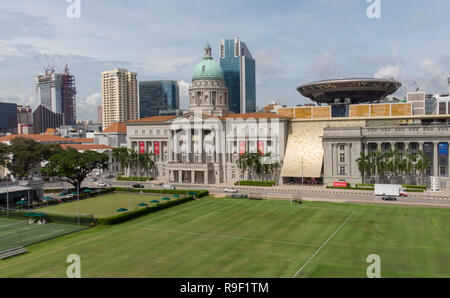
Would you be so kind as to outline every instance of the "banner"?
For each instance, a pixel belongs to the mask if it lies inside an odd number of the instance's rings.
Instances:
[[[240,155],[244,155],[246,150],[246,145],[245,141],[240,141],[240,149],[239,151]]]
[[[438,149],[439,155],[448,155],[448,143],[439,143],[439,145]]]
[[[144,154],[145,152],[145,142],[139,142],[139,154]]]
[[[347,182],[333,182],[333,187],[346,187],[348,186]]]
[[[258,141],[258,149],[262,156],[263,154],[264,156],[264,142],[262,141]]]
[[[159,155],[160,153],[160,146],[159,142],[154,142],[154,151],[155,155]]]

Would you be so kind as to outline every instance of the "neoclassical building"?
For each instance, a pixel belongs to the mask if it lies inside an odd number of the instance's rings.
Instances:
[[[141,153],[145,152],[153,154],[155,161],[154,178],[160,180],[171,182],[207,184],[214,184],[235,181],[252,178],[253,173],[249,171],[242,172],[237,166],[238,157],[246,152],[254,152],[258,150],[264,154],[271,153],[270,163],[278,162],[279,168],[273,175],[273,179],[279,180],[287,139],[287,128],[290,117],[271,113],[233,114],[228,108],[228,92],[220,65],[213,58],[211,54],[211,48],[208,44],[205,49],[205,55],[195,68],[191,86],[189,90],[190,97],[189,110],[181,116],[157,116],[127,121],[127,147]]]

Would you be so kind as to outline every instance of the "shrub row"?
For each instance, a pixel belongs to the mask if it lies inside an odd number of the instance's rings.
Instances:
[[[166,203],[140,209],[133,211],[126,212],[122,214],[117,215],[105,218],[95,219],[99,224],[108,225],[113,225],[125,222],[142,216],[151,213],[168,208],[194,200],[193,196],[188,196],[188,197],[176,200],[177,201],[170,201]]]
[[[132,188],[118,187],[113,188],[117,191],[126,192],[128,191],[140,193],[141,191],[144,193],[167,194],[171,194],[171,195],[175,194],[182,195],[195,195],[197,199],[198,198],[201,198],[205,196],[209,195],[209,191],[205,190],[199,190],[201,191],[195,190],[169,190],[151,189],[138,189]]]
[[[273,181],[238,181],[237,183],[236,181],[234,185],[249,186],[261,186],[270,187],[275,185],[276,183]]]
[[[425,190],[426,189],[412,188],[406,188],[405,191],[408,192],[424,192]]]
[[[343,187],[338,187],[330,186],[326,186],[326,188],[331,189],[342,189],[359,190],[374,190],[374,188],[372,187],[349,187],[351,186]]]
[[[402,185],[403,188],[408,189],[422,189],[424,190],[428,187],[421,185]],[[354,185],[357,187],[373,187],[376,185],[374,184],[368,184],[358,183]]]
[[[154,179],[153,177],[127,177],[117,176],[116,180],[119,181],[150,181]]]

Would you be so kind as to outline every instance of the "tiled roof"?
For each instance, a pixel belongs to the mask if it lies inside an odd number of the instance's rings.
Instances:
[[[113,147],[105,145],[97,144],[61,144],[61,147],[65,150],[69,148],[71,148],[75,149],[79,151],[94,150],[103,150],[112,149]]]
[[[72,139],[68,139],[76,143],[94,143],[94,138],[70,138]]]
[[[252,118],[256,119],[269,118],[274,118],[291,119],[291,117],[281,115],[272,113],[248,113],[244,114],[229,114],[221,118],[224,119],[231,119],[229,118],[236,119],[247,119]]]
[[[105,133],[127,133],[126,124],[123,122],[116,122],[114,123],[113,123],[101,132]]]
[[[136,120],[132,120],[126,122],[128,123],[132,123],[147,122],[162,122],[173,119],[179,117],[177,116],[152,116],[154,117],[149,117]]]
[[[71,140],[69,139],[54,135],[48,134],[34,134],[24,135],[12,134],[14,135],[9,135],[1,137],[0,138],[0,142],[9,142],[13,139],[18,137],[32,139],[35,141],[40,142],[51,142],[56,143],[67,142],[71,142]]]

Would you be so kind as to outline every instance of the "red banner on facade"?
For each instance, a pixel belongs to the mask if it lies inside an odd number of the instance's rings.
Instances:
[[[155,142],[154,145],[154,151],[155,155],[159,155],[160,153],[160,146],[159,142]]]
[[[244,155],[246,150],[246,145],[245,141],[241,141],[240,144],[240,152],[239,150],[240,155]]]
[[[143,142],[139,142],[139,152],[140,154],[144,154],[145,152],[145,143]]]
[[[258,151],[262,154],[260,155],[264,155],[264,142],[262,141],[258,141]]]
[[[346,187],[348,186],[347,182],[333,182],[333,187]]]

